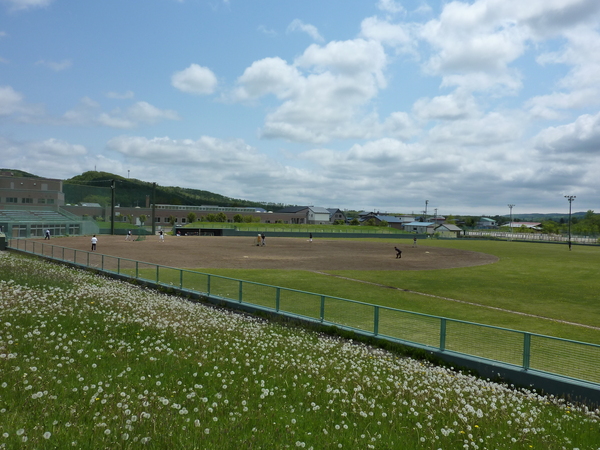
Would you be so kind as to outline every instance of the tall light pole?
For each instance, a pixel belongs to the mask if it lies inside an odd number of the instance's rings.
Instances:
[[[568,232],[568,245],[570,252],[571,250],[572,243],[571,240],[571,221],[572,203],[576,196],[565,195],[564,197],[568,200],[569,204],[569,211]]]
[[[115,206],[115,181],[113,178],[111,181],[111,231],[110,235],[114,235],[114,226]]]
[[[512,210],[515,205],[513,204],[508,204],[508,206],[510,210],[510,221],[511,241],[512,239],[512,234],[514,229],[513,224],[513,219]]]
[[[427,207],[429,202],[427,199],[425,202],[425,217],[424,219],[426,223],[427,220]]]

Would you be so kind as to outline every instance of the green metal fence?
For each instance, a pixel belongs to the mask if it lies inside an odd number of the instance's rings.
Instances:
[[[439,351],[450,351],[489,361],[504,363],[525,370],[533,370],[592,383],[600,384],[600,371],[597,366],[600,359],[600,345],[581,342],[423,314],[313,293],[143,262],[48,244],[44,242],[12,239],[9,243],[10,248],[132,278],[197,293],[215,298],[256,306],[285,315],[342,327],[382,338],[387,338]]]
[[[195,229],[199,228],[204,229],[228,229],[242,232],[263,233],[302,233],[308,235],[309,233],[338,234],[412,234],[392,227],[362,226],[362,228],[358,226],[352,226],[350,229],[343,225],[338,226],[326,225],[321,226],[317,225],[286,225],[278,226],[275,224],[239,224],[233,223],[211,222],[209,223],[203,222],[190,225],[189,228]],[[186,227],[176,228],[185,231]]]

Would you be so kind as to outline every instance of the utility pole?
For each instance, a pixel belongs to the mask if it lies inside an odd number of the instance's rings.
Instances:
[[[513,224],[513,217],[512,210],[515,205],[513,204],[508,204],[508,206],[510,210],[510,225],[511,239],[510,239],[512,242],[513,236],[512,234],[514,229]]]
[[[155,205],[156,203],[155,198],[156,182],[153,183],[152,192],[152,206],[151,213],[152,231],[152,235],[155,235],[155,228],[156,224],[155,219]]]
[[[424,216],[425,214],[424,220],[426,223],[427,219],[427,209],[429,201],[430,200],[426,200],[425,203],[425,209]]]
[[[115,205],[115,181],[113,178],[111,181],[111,235],[114,235],[114,225]]]
[[[572,205],[572,201],[577,197],[575,196],[565,195],[564,197],[568,199],[569,205],[569,211],[568,232],[568,243],[569,251],[571,251],[572,244],[571,237],[571,219]]]

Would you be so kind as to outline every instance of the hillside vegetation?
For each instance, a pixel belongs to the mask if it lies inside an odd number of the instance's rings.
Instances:
[[[154,194],[156,204],[187,205],[208,205],[254,207],[261,207],[266,209],[283,208],[283,204],[277,205],[232,198],[204,190],[191,189],[171,186],[166,187],[157,185],[153,193],[153,183],[131,178],[126,178],[106,172],[89,171],[64,181],[63,189],[67,203],[94,202],[103,205],[110,205],[111,195],[111,181],[115,180],[115,202],[124,207],[146,206],[147,199],[151,203]]]

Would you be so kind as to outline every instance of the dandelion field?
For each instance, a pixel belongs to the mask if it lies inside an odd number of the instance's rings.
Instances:
[[[350,341],[323,336],[316,333],[194,303],[82,271],[0,251],[0,448],[35,448],[130,449],[141,448],[230,449],[242,447],[253,449],[295,448],[512,449],[600,449],[600,410],[592,411],[548,397],[482,380]]]

